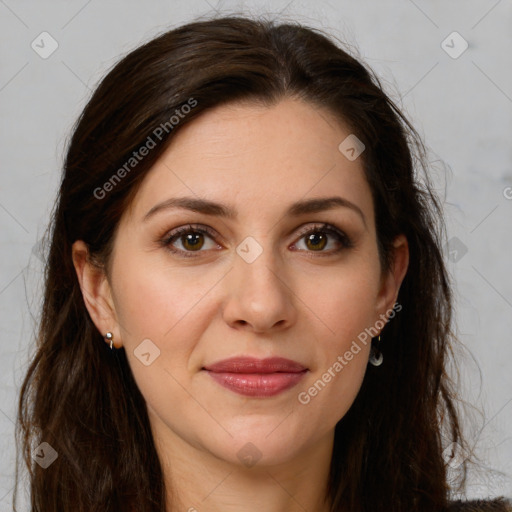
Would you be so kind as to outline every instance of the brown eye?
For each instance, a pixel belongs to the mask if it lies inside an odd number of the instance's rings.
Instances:
[[[315,232],[306,236],[306,244],[309,249],[314,250],[322,250],[326,246],[327,242],[327,237],[323,234],[319,232]]]
[[[204,235],[201,233],[196,232],[183,235],[180,237],[183,247],[187,250],[192,250],[192,251],[201,249],[204,244]]]
[[[215,234],[210,229],[205,227],[188,225],[176,229],[167,235],[160,243],[171,252],[179,256],[188,257],[192,257],[199,256],[201,252],[206,252],[202,249],[222,248],[214,242]],[[336,254],[340,252],[344,249],[352,247],[352,242],[344,232],[329,224],[323,224],[319,226],[309,227],[303,230],[300,234],[300,241],[305,243],[305,249],[299,248],[300,251],[308,254],[315,253],[319,256],[327,256]],[[336,245],[329,250],[323,250],[333,243]],[[208,238],[211,242],[210,247],[205,246],[208,242]],[[181,247],[175,245],[181,244]]]
[[[319,253],[319,255],[330,255],[339,253],[341,250],[352,247],[352,242],[348,236],[342,231],[335,227],[329,224],[325,224],[311,228],[306,228],[300,232],[301,237],[300,240],[304,240],[305,249],[299,249],[309,253]],[[330,250],[324,250],[333,240],[335,247]],[[338,246],[336,247],[336,242]]]
[[[202,227],[194,227],[189,225],[177,229],[167,235],[161,242],[161,244],[172,252],[187,257],[192,257],[197,256],[193,253],[200,253],[204,247],[207,239],[211,239],[211,246],[206,249],[218,247],[213,241],[214,235],[210,230]],[[177,242],[181,244],[181,247],[176,247]]]

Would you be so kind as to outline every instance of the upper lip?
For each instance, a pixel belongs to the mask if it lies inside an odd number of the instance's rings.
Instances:
[[[299,373],[307,369],[301,364],[292,360],[280,357],[272,357],[263,359],[259,359],[254,357],[235,357],[222,360],[202,368],[206,370],[217,373],[242,373],[246,374],[251,373],[274,373],[278,372],[295,373]]]

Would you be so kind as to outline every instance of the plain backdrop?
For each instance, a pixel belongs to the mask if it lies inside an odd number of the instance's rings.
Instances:
[[[258,2],[234,2],[210,0],[81,1],[0,0],[0,116],[1,122],[0,179],[0,321],[1,331],[0,364],[0,511],[11,509],[15,463],[14,428],[19,387],[34,349],[34,331],[41,302],[42,253],[39,242],[46,227],[58,185],[66,142],[73,124],[98,81],[121,56],[161,32],[203,15],[218,13],[265,14],[318,27],[347,43],[352,52],[375,70],[391,97],[401,106],[427,143],[438,189],[444,199],[450,244],[444,249],[456,288],[457,334],[467,350],[457,354],[461,395],[483,413],[468,415],[464,423],[486,467],[492,470],[485,475],[470,473],[468,497],[512,495],[512,334],[512,148],[512,3],[504,0],[408,1],[293,0]],[[28,498],[22,482],[21,503]],[[59,45],[50,56],[44,54]]]

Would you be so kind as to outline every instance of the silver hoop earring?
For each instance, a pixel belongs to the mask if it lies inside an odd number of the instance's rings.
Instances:
[[[379,350],[372,344],[371,349],[369,361],[373,366],[380,366],[383,362],[383,355],[381,351]],[[379,334],[378,341],[379,343],[380,341],[380,336]]]
[[[104,337],[108,341],[110,341],[110,348],[112,351],[113,347],[113,333],[111,332],[107,332]]]

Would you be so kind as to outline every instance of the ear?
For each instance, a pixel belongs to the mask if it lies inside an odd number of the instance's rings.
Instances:
[[[409,252],[408,243],[405,235],[398,235],[393,242],[393,251],[390,269],[382,275],[381,283],[377,301],[377,307],[378,313],[383,314],[392,309],[397,299],[400,287],[408,269],[409,259]]]
[[[72,244],[72,258],[79,282],[85,305],[93,322],[103,337],[108,332],[113,332],[114,346],[120,349],[120,332],[109,282],[103,268],[91,261],[87,245],[83,241],[79,240]]]

